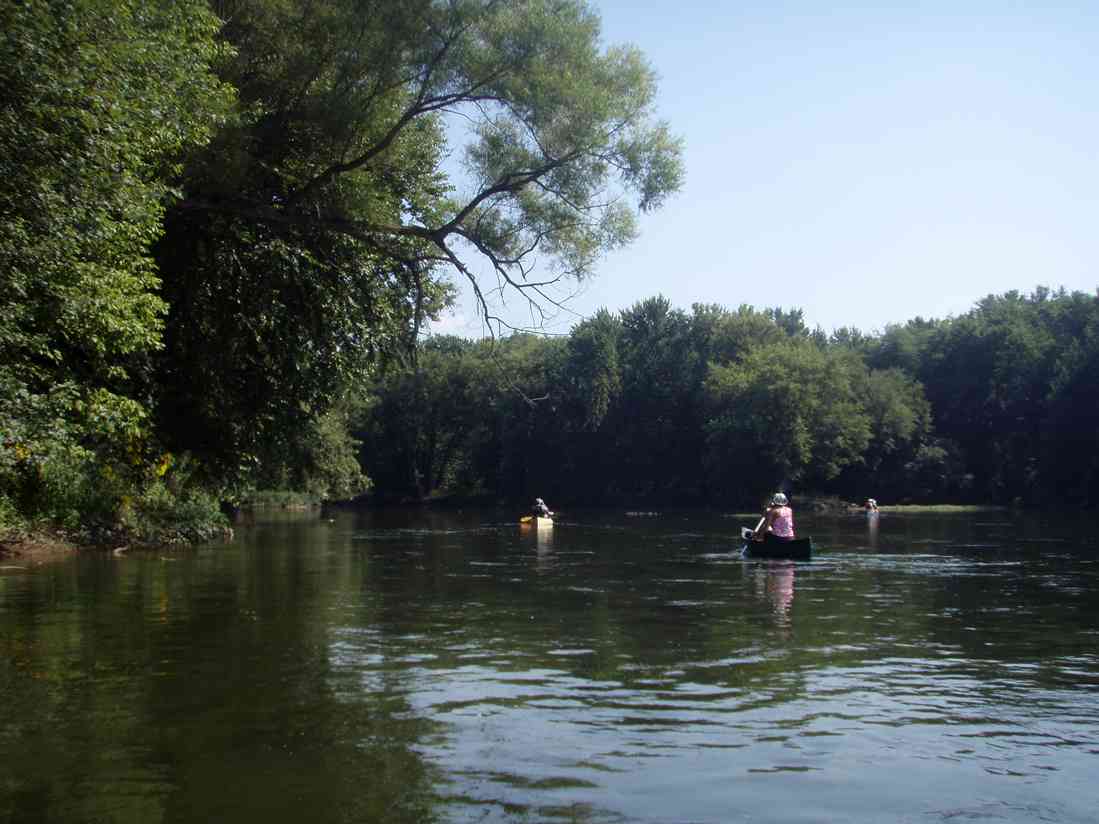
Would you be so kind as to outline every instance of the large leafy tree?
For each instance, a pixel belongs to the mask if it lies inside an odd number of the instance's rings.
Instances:
[[[1094,300],[1082,294],[1070,295],[1039,289],[1028,296],[1013,292],[985,297],[970,312],[937,327],[928,337],[920,365],[920,378],[932,403],[938,433],[959,443],[970,471],[977,477],[978,491],[992,500],[1033,499],[1037,492],[1040,445],[1046,423],[1051,383],[1084,331]]]
[[[698,359],[694,346],[691,321],[684,311],[672,308],[666,297],[659,296],[639,302],[620,313],[621,330],[617,353],[621,364],[621,394],[605,424],[607,435],[613,439],[616,451],[614,493],[625,498],[670,498],[687,494],[697,478],[692,465],[697,459],[694,436],[697,429],[691,422],[695,411],[690,401],[692,389],[697,383]]]
[[[806,340],[789,340],[753,348],[734,364],[712,366],[706,384],[711,411],[706,430],[710,451],[705,462],[716,487],[735,492],[746,489],[761,493],[779,484],[834,479],[844,467],[861,460],[871,438],[871,421],[857,391],[857,377],[862,365],[847,353],[824,351]]]
[[[587,277],[600,253],[633,237],[636,210],[654,208],[680,184],[680,145],[653,116],[655,77],[636,48],[601,48],[598,16],[579,0],[212,0],[237,57],[222,72],[239,92],[239,115],[189,167],[185,198],[173,209],[159,256],[171,310],[161,382],[166,428],[179,441],[226,461],[258,455],[262,443],[290,436],[340,389],[365,374],[374,358],[414,339],[421,320],[445,302],[450,274],[468,280],[494,330],[489,291],[513,289],[530,301],[535,320],[555,299],[548,285]],[[462,163],[459,183],[448,178]]]
[[[924,478],[919,487],[925,488],[933,466],[941,465],[934,458],[941,454],[945,459],[945,452],[931,451],[930,436],[932,429],[931,409],[920,383],[899,369],[873,370],[864,368],[853,368],[852,377],[856,396],[866,414],[870,427],[870,438],[861,460],[847,466],[838,481],[839,487],[854,498],[864,498],[870,494],[893,499],[913,497],[920,493],[913,481],[913,461],[918,461]],[[934,490],[941,493],[946,487],[939,486]]]
[[[1072,342],[1059,363],[1051,383],[1047,424],[1044,430],[1040,465],[1044,499],[1066,505],[1099,506],[1099,431],[1095,424],[1095,411],[1099,402],[1099,311],[1091,326],[1081,340]]]
[[[499,395],[498,373],[485,345],[443,335],[424,342],[414,368],[394,368],[378,378],[371,390],[372,404],[361,422],[364,445],[363,462],[386,496],[426,498],[444,489],[453,490],[470,477],[473,443],[489,439]]]
[[[622,330],[621,321],[602,308],[595,315],[574,327],[569,336],[566,347],[567,355],[563,372],[562,412],[566,414],[573,428],[586,432],[598,432],[612,405],[617,402],[622,387],[618,351]]]
[[[415,368],[391,369],[372,383],[370,407],[362,418],[363,463],[385,497],[427,498],[442,493],[485,493],[506,497],[526,493],[528,484],[550,494],[572,462],[569,435],[583,420],[571,414],[569,390],[563,387],[565,343],[539,336],[515,334],[497,341],[472,342],[448,336],[432,337],[422,344]],[[515,390],[516,384],[538,393],[537,401]]]
[[[1,470],[41,481],[44,464],[50,461],[73,470],[94,451],[102,457],[132,450],[145,432],[147,406],[132,382],[144,356],[159,346],[164,307],[148,247],[158,234],[181,151],[209,140],[232,95],[209,71],[222,48],[214,40],[219,23],[200,0],[143,3],[132,0],[27,0],[0,7],[0,440],[3,444]]]

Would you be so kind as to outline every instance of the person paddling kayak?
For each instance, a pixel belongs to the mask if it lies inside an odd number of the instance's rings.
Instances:
[[[553,514],[545,503],[543,499],[537,497],[532,508],[532,514],[539,517],[552,517]]]
[[[772,496],[770,503],[763,516],[753,533],[752,540],[757,541],[771,540],[790,541],[795,539],[793,512],[784,493],[779,492]]]

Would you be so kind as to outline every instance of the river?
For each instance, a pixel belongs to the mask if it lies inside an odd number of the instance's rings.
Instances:
[[[1099,808],[1099,531],[1097,523],[1000,512],[798,517],[799,532],[815,538],[812,562],[748,561],[730,551],[742,519],[695,513],[570,512],[549,530],[519,528],[511,512],[368,511],[257,516],[230,544],[184,551],[84,555],[26,570],[11,560],[0,569],[0,822],[315,824],[334,822],[1095,822]]]

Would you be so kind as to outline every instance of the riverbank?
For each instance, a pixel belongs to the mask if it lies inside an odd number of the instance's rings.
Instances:
[[[992,504],[923,504],[903,503],[889,504],[878,501],[878,510],[884,512],[909,513],[952,513],[1006,511],[1012,507]],[[865,512],[863,503],[843,500],[837,496],[808,495],[800,496],[794,495],[792,504],[795,508],[822,513]]]
[[[241,498],[235,508],[240,510],[255,509],[280,509],[298,511],[304,511],[321,507],[324,502],[323,498],[315,494],[311,493],[281,490],[254,490]]]
[[[192,522],[158,522],[154,517],[145,521],[138,527],[89,530],[76,535],[55,528],[20,525],[0,529],[0,562],[36,565],[59,560],[78,552],[111,552],[116,553],[186,548],[206,543],[232,540],[234,533],[227,520],[219,514],[219,522],[207,523],[198,518]]]
[[[10,530],[0,534],[0,563],[7,564],[15,562],[21,565],[37,565],[60,560],[78,551],[77,545],[58,536],[46,533],[34,534]]]
[[[185,547],[231,539],[233,532],[228,518],[213,495],[194,485],[177,490],[159,479],[129,495],[123,492],[130,488],[102,489],[85,485],[71,492],[69,497],[41,494],[25,507],[30,513],[24,513],[0,492],[0,560],[35,564],[60,559],[79,551],[121,552]]]
[[[909,504],[887,505],[879,504],[879,511],[886,512],[915,513],[954,513],[977,512],[1006,511],[1013,509],[1013,507],[998,505],[965,505],[943,504]]]

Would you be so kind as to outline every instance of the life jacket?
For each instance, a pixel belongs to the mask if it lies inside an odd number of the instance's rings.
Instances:
[[[770,533],[778,537],[785,538],[795,538],[793,515],[792,510],[789,506],[781,506],[776,508],[776,513],[770,525]]]

